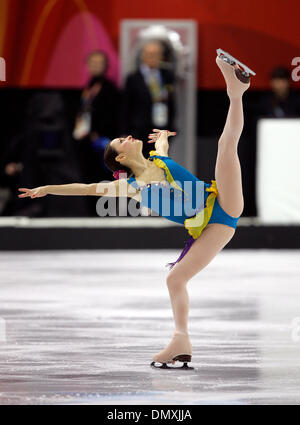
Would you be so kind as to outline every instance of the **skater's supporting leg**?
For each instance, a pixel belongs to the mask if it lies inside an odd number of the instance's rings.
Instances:
[[[196,240],[187,253],[172,269],[167,277],[167,281],[174,319],[175,325],[175,332],[185,335],[180,338],[174,337],[166,348],[154,356],[153,360],[162,362],[169,360],[177,354],[191,354],[191,348],[188,333],[189,298],[187,290],[187,282],[207,265],[216,255],[229,241],[232,237],[234,233],[234,229],[224,225],[215,223],[206,226],[199,238]],[[190,352],[185,352],[190,346]]]
[[[188,332],[189,297],[187,290],[187,285],[188,281],[206,266],[207,266],[216,255],[230,240],[234,233],[234,229],[230,227],[214,223],[214,225],[209,225],[203,230],[201,235],[193,244],[185,256],[171,270],[167,277],[167,284],[171,301],[172,308],[175,324],[175,331],[184,332]]]
[[[187,282],[185,279],[181,282],[175,282],[175,279],[171,277],[168,277],[167,280],[168,289],[172,307],[173,315],[175,323],[175,331],[184,333],[188,334],[188,325],[189,303],[189,297],[187,289]]]

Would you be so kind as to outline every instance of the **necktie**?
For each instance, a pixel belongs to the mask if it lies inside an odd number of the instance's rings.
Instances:
[[[160,101],[161,97],[161,90],[160,85],[158,81],[157,74],[151,72],[149,76],[149,86],[152,97],[154,102],[156,102]]]

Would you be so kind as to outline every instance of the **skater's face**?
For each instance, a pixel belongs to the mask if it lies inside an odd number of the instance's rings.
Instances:
[[[111,143],[111,147],[113,147],[119,155],[115,158],[118,160],[118,157],[123,158],[129,158],[134,157],[136,153],[141,152],[142,152],[143,144],[142,140],[135,139],[130,135],[128,135],[130,136],[113,139]]]

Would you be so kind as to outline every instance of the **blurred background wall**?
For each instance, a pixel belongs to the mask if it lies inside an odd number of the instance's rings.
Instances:
[[[106,53],[110,63],[105,76],[121,90],[120,33],[120,23],[125,19],[192,19],[198,23],[197,82],[195,89],[197,97],[197,177],[207,181],[214,178],[214,168],[218,138],[224,126],[228,104],[223,81],[215,64],[216,49],[220,47],[232,54],[254,69],[257,75],[252,80],[251,88],[244,97],[245,125],[239,148],[239,153],[242,166],[245,203],[244,216],[257,216],[256,195],[256,132],[258,118],[268,115],[264,101],[271,92],[270,75],[273,69],[281,65],[292,71],[291,60],[299,55],[300,48],[299,27],[299,0],[264,1],[256,0],[246,3],[233,0],[209,0],[205,1],[187,0],[154,0],[150,2],[114,0],[106,1],[78,0],[0,0],[0,56],[6,60],[6,82],[0,82],[1,143],[0,154],[3,169],[13,140],[24,132],[28,102],[38,92],[59,94],[63,102],[66,125],[71,135],[80,102],[81,92],[88,79],[85,58],[89,52],[99,49]],[[60,200],[61,206],[55,211],[48,206],[48,215],[73,215],[81,216],[94,214],[86,211],[85,201],[78,201],[70,207],[70,200]],[[83,180],[76,157],[79,153],[75,150],[68,158],[72,158],[72,166],[66,175],[62,174],[60,182],[68,183]],[[16,188],[17,183],[13,181],[1,173],[2,187]],[[290,86],[299,100],[300,82],[290,81]],[[296,105],[290,116],[300,116],[300,108]],[[89,206],[88,211],[96,211]],[[62,162],[61,169],[66,170]],[[54,179],[51,184],[58,184]]]
[[[118,57],[120,21],[124,19],[192,19],[198,22],[198,78],[197,85],[199,89],[223,89],[223,81],[219,77],[218,69],[211,66],[215,55],[215,49],[222,45],[224,50],[234,52],[235,57],[241,57],[256,68],[257,75],[252,84],[252,89],[268,89],[268,71],[279,63],[290,65],[291,59],[299,55],[299,0],[290,0],[238,2],[234,0],[171,0],[144,2],[137,0],[116,0],[104,1],[82,0],[0,0],[0,55],[7,60],[7,87],[65,87],[80,88],[85,82],[86,74],[81,61],[85,54],[92,49],[99,48],[106,50],[110,57],[110,67],[108,76],[118,81],[119,64]]]

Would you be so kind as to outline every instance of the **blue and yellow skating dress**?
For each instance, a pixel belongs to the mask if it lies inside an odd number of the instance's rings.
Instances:
[[[156,151],[151,151],[149,157],[156,165],[164,170],[165,177],[168,184],[158,183],[139,186],[134,177],[127,178],[127,182],[141,192],[141,205],[148,207],[159,215],[167,219],[184,225],[190,235],[184,249],[178,259],[173,263],[168,263],[171,268],[185,255],[193,243],[201,234],[206,225],[210,223],[220,223],[235,228],[239,219],[230,216],[222,209],[217,199],[218,192],[215,180],[211,180],[211,185],[200,180],[187,170],[169,157],[158,155]]]

